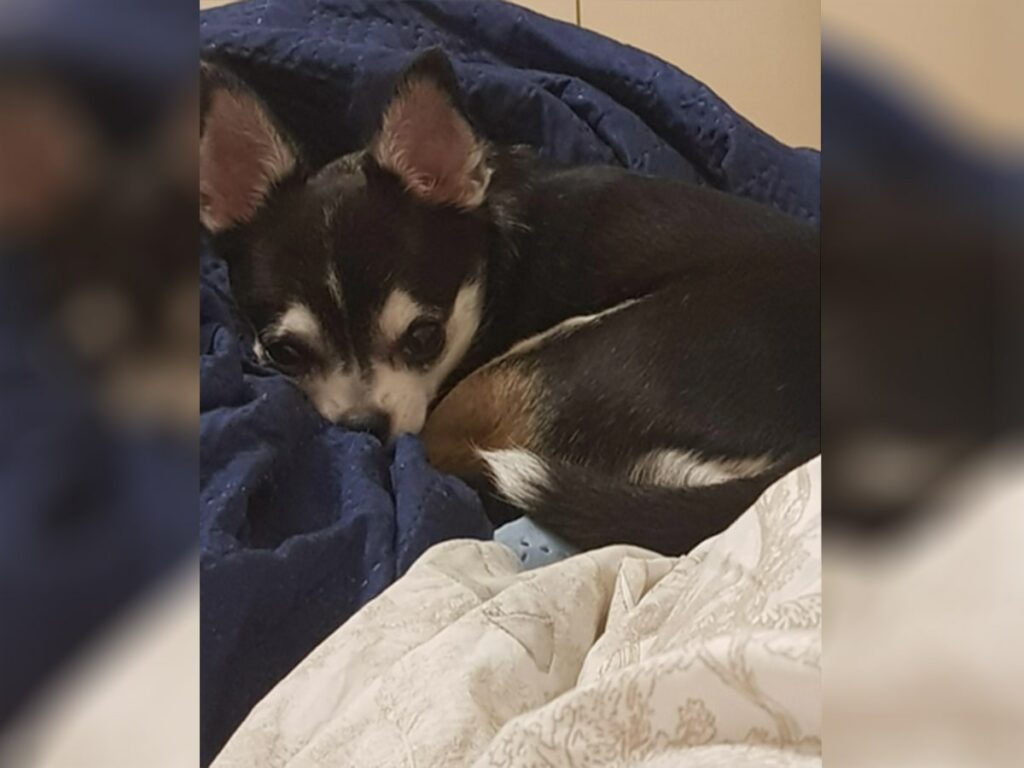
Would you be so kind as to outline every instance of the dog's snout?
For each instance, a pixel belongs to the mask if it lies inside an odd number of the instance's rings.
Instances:
[[[340,421],[341,425],[350,430],[368,433],[374,436],[383,443],[387,442],[390,435],[391,424],[389,415],[382,411],[375,410],[350,415],[345,417]]]

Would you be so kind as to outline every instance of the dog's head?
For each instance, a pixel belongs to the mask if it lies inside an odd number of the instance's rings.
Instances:
[[[256,330],[256,355],[295,380],[325,418],[387,438],[402,432],[419,432],[439,387],[468,351],[481,320],[485,255],[491,230],[484,204],[491,176],[488,149],[459,109],[456,78],[444,54],[433,50],[417,58],[404,73],[369,146],[314,170],[307,167],[297,146],[258,97],[231,73],[204,63],[200,149],[201,221],[228,262],[235,299]]]

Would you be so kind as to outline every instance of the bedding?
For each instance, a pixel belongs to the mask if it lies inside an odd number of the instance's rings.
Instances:
[[[726,531],[678,559],[620,545],[580,555],[528,572],[508,549],[499,543],[458,540],[433,547],[401,578],[322,643],[255,708],[214,763],[215,768],[348,766],[546,766],[786,766],[821,765],[821,575],[820,458],[779,480]]]
[[[530,144],[554,163],[617,163],[644,172],[686,179],[750,197],[812,222],[819,218],[819,155],[812,150],[787,148],[751,125],[704,85],[658,59],[586,31],[498,2],[363,2],[355,0],[255,0],[203,12],[200,24],[201,51],[234,67],[256,87],[316,164],[361,146],[370,136],[395,75],[416,50],[441,45],[451,56],[474,122],[494,142]],[[384,450],[372,440],[323,423],[292,385],[252,360],[247,329],[234,310],[225,269],[203,244],[201,248],[201,429],[200,536],[202,580],[202,757],[206,764],[251,707],[316,644],[398,577],[432,544],[455,537],[491,538],[492,532],[477,498],[461,483],[432,471],[414,437],[400,440],[394,450]],[[569,552],[526,521],[501,535],[529,565],[551,561]]]

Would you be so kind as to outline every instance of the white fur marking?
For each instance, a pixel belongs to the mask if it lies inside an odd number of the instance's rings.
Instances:
[[[516,343],[504,354],[495,359],[492,364],[501,361],[508,357],[525,353],[541,347],[553,340],[563,338],[587,326],[595,324],[642,301],[644,299],[631,299],[594,314],[571,317],[547,330]]]
[[[344,305],[343,296],[340,284],[334,265],[333,264],[328,266],[326,277],[326,284],[329,292],[336,305],[340,310]]]
[[[401,289],[395,289],[388,297],[380,313],[379,322],[380,331],[383,338],[389,342],[395,341],[403,335],[412,322],[426,313],[426,309],[416,302],[409,293]]]
[[[429,406],[443,381],[463,358],[473,340],[481,318],[483,289],[477,280],[463,286],[457,294],[446,327],[446,347],[438,362],[427,371],[401,369],[383,361],[374,362],[369,385],[358,370],[346,370],[339,366],[325,374],[303,377],[299,383],[321,415],[335,423],[351,413],[373,407],[389,413],[393,435],[403,432],[416,433],[422,429]],[[380,333],[392,341],[401,336],[411,322],[425,312],[405,291],[395,290],[389,298],[381,314]],[[271,335],[296,334],[312,345],[323,346],[319,323],[307,307],[293,303],[274,325]],[[258,355],[263,347],[257,347]]]
[[[482,450],[478,453],[488,466],[497,490],[511,503],[522,508],[529,508],[539,502],[541,495],[551,485],[550,472],[539,456],[527,451],[516,449]]]
[[[630,473],[630,481],[639,484],[676,488],[711,486],[742,478],[753,477],[763,473],[773,465],[772,460],[767,456],[736,459],[705,459],[690,451],[669,449],[649,452],[635,463]]]
[[[430,372],[435,391],[465,355],[470,346],[481,321],[483,292],[479,280],[464,285],[459,291],[454,302],[451,314],[446,325],[446,349],[439,361]]]
[[[415,434],[419,432],[425,422],[427,409],[434,393],[426,374],[416,371],[397,369],[387,364],[374,365],[374,376],[371,397],[374,406],[390,414],[392,431],[395,434],[406,432]]]
[[[375,364],[371,400],[375,406],[391,414],[393,433],[417,433],[422,429],[428,408],[441,384],[463,357],[468,349],[479,325],[481,313],[482,291],[478,281],[463,286],[458,293],[446,326],[446,348],[440,359],[430,370],[420,371],[397,369],[386,363]],[[396,290],[389,298],[381,317],[381,333],[392,340],[399,337],[413,320],[421,315],[423,309],[404,291]]]
[[[337,367],[327,373],[301,379],[302,387],[320,414],[327,420],[335,422],[363,404],[366,398],[366,386],[359,376]]]
[[[278,337],[291,334],[297,336],[312,345],[320,347],[321,343],[321,332],[319,323],[309,308],[303,304],[291,303],[275,324],[271,335]]]

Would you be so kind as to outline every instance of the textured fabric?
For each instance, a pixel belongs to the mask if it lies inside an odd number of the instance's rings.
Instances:
[[[533,522],[530,518],[523,517],[502,526],[495,531],[494,539],[510,548],[517,556],[526,570],[556,562],[580,551],[577,547]]]
[[[821,585],[820,532],[820,459],[778,481],[729,529],[678,560],[621,545],[578,556],[526,573],[512,552],[498,543],[454,541],[430,549],[405,576],[317,648],[256,707],[214,764],[219,767],[392,766],[631,766],[820,765]]]
[[[488,0],[443,1],[331,0],[254,0],[205,12],[201,17],[200,39],[203,52],[234,64],[261,92],[285,123],[320,162],[359,147],[372,134],[395,77],[414,51],[440,45],[453,60],[469,112],[483,134],[497,143],[528,143],[556,162],[620,164],[644,172],[708,182],[719,188],[762,201],[801,218],[817,220],[820,209],[820,154],[812,149],[790,150],[746,121],[705,85],[650,55],[582,29],[533,14],[514,5]]]
[[[653,57],[595,35],[498,2],[348,2],[321,0],[245,2],[201,14],[202,52],[230,64],[253,83],[316,164],[363,145],[373,131],[396,74],[417,50],[440,44],[452,58],[473,122],[493,142],[530,144],[556,162],[620,164],[646,172],[708,183],[773,205],[800,218],[817,220],[820,158],[815,151],[788,149],[746,122],[702,84]],[[396,578],[431,544],[451,537],[488,537],[491,532],[478,501],[461,483],[432,472],[416,439],[401,440],[393,453],[381,450],[372,440],[325,426],[291,383],[255,365],[244,342],[248,332],[233,310],[223,264],[203,251],[201,309],[202,362],[201,475],[203,759],[208,761],[252,705],[318,642]],[[527,525],[529,545],[520,552],[530,563],[548,561],[558,545]]]

